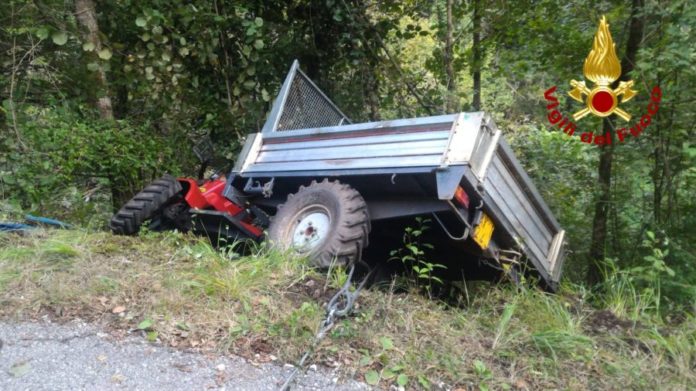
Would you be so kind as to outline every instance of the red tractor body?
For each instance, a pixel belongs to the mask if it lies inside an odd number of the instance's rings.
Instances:
[[[183,202],[187,204],[193,216],[198,216],[200,219],[217,220],[219,224],[230,223],[238,230],[255,239],[260,239],[263,235],[263,229],[257,226],[253,223],[254,217],[248,209],[229,200],[222,195],[226,185],[226,179],[223,177],[218,179],[206,180],[199,186],[199,181],[189,178],[176,178],[182,187],[184,194]]]

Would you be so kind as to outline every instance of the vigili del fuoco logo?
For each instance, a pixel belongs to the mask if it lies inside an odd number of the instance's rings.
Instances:
[[[629,128],[623,127],[616,130],[616,135],[620,143],[625,141],[628,134],[637,137],[650,125],[652,117],[656,115],[662,95],[659,86],[653,87],[645,114],[631,125],[630,122],[632,115],[619,106],[632,99],[638,92],[633,89],[634,80],[620,81],[616,88],[612,88],[612,84],[621,76],[621,65],[617,56],[614,43],[605,17],[602,17],[595,35],[591,51],[585,60],[583,70],[584,77],[594,84],[590,87],[583,81],[571,80],[570,84],[573,89],[567,94],[575,100],[584,103],[585,107],[574,113],[571,118],[577,122],[589,114],[601,117],[605,117],[615,114],[624,121],[629,123]],[[557,87],[553,86],[544,93],[547,103],[547,117],[552,126],[557,127],[571,137],[576,133],[577,125],[558,110],[559,102],[554,95]],[[612,142],[611,134],[595,134],[591,132],[584,132],[579,135],[582,142],[599,145],[607,144]]]

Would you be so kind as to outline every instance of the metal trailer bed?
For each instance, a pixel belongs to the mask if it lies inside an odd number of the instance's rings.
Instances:
[[[560,278],[564,255],[564,232],[490,117],[482,112],[477,112],[354,124],[301,72],[295,60],[262,131],[249,136],[231,173],[226,195],[232,196],[232,186],[249,194],[264,194],[255,204],[274,206],[283,201],[285,196],[312,179],[335,178],[356,188],[367,202],[371,220],[379,220],[432,213],[450,238],[464,240],[473,236],[486,217],[493,221],[494,233],[475,255],[499,262],[524,263],[534,268],[549,288],[555,289]],[[469,209],[454,201],[459,189],[463,190]],[[457,229],[448,229],[442,221],[446,215],[459,224]]]

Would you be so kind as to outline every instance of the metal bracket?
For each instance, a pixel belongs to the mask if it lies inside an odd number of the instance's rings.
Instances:
[[[435,171],[438,196],[439,200],[451,200],[454,196],[456,190],[459,185],[466,170],[466,166],[451,166],[444,169],[440,168]]]
[[[503,263],[507,263],[516,265],[520,265],[520,260],[522,256],[522,253],[511,249],[506,250],[502,249],[499,252],[499,262]]]
[[[250,177],[247,181],[243,189],[245,193],[252,194],[262,194],[266,198],[270,198],[273,194],[272,190],[273,190],[275,178],[271,178],[271,180],[263,184],[259,181],[255,181],[253,177]]]
[[[435,219],[449,238],[456,241],[461,241],[467,239],[472,228],[466,217],[460,212],[458,207],[448,200],[447,202],[450,207],[457,218],[465,225],[465,229],[463,233],[460,237],[457,237],[450,233],[450,232],[440,218],[437,216],[436,212],[432,212],[432,214]]]
[[[435,219],[449,238],[456,241],[461,241],[467,239],[469,235],[469,228],[470,227],[466,226],[464,232],[460,237],[456,237],[450,233],[450,232],[434,211],[432,214]]]

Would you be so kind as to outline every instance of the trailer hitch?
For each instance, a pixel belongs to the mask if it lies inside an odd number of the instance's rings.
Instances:
[[[245,193],[252,194],[262,194],[266,199],[272,197],[275,178],[271,178],[271,180],[263,184],[257,180],[255,181],[253,177],[250,177],[247,181],[243,189]]]

